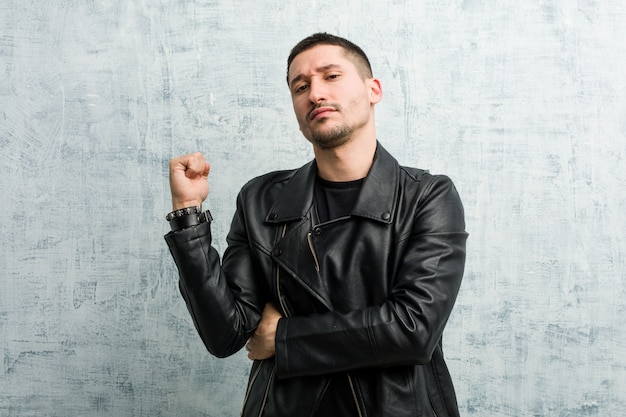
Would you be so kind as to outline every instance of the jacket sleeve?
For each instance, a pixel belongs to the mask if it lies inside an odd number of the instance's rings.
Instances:
[[[276,340],[276,353],[277,375],[282,378],[327,373],[364,368],[427,364],[441,338],[446,323],[451,312],[459,290],[464,269],[466,237],[463,208],[457,192],[451,180],[444,176],[428,176],[429,180],[424,179],[421,185],[424,189],[419,200],[414,225],[387,300],[383,304],[343,313],[334,311],[306,316],[283,318],[279,321]]]
[[[254,331],[260,319],[265,301],[262,289],[256,287],[258,280],[253,279],[254,267],[245,230],[245,222],[241,215],[240,204],[240,197],[238,197],[238,209],[234,216],[228,238],[228,249],[223,258],[233,260],[220,265],[220,258],[212,243],[210,224],[206,223],[167,234],[165,239],[179,271],[179,288],[199,334],[209,352],[218,357],[230,356],[240,350]]]

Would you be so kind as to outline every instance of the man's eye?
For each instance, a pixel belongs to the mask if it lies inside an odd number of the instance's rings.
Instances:
[[[304,84],[297,87],[296,86],[295,92],[298,93],[305,91],[307,89],[308,85]]]
[[[335,79],[339,77],[341,75],[339,74],[330,74],[328,77],[328,79]]]

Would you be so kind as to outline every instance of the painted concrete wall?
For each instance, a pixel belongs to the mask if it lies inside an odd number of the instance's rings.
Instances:
[[[210,206],[216,219],[215,236],[222,252],[237,190],[250,177],[273,169],[298,167],[312,156],[298,130],[284,81],[285,59],[293,43],[318,30],[329,31],[351,38],[368,52],[386,94],[376,113],[380,140],[403,163],[451,175],[464,199],[470,236],[466,278],[444,341],[463,416],[619,416],[626,410],[626,191],[626,4],[623,0],[377,1],[134,1],[0,0],[0,349],[0,416],[45,416],[238,416],[249,364],[243,353],[222,361],[205,352],[178,293],[176,272],[162,237],[168,229],[163,217],[170,209],[166,161],[176,154],[202,149],[212,162]]]

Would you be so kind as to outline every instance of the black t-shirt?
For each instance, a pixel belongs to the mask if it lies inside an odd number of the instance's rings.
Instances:
[[[334,182],[325,180],[317,176],[315,188],[315,200],[319,218],[322,223],[349,215],[353,207],[361,187],[363,179],[353,181],[341,182]]]
[[[362,184],[363,179],[345,182],[333,182],[317,177],[315,188],[315,203],[319,219],[321,223],[348,216],[355,203]],[[334,374],[331,379],[316,415],[320,417],[353,416],[358,416],[354,397],[348,378],[345,374]]]

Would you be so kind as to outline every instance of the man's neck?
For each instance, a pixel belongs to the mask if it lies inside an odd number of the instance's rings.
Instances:
[[[366,140],[353,140],[340,147],[326,150],[314,146],[314,150],[318,171],[318,175],[322,178],[329,181],[341,182],[357,180],[366,177],[371,167],[375,153],[377,144],[375,136]]]

